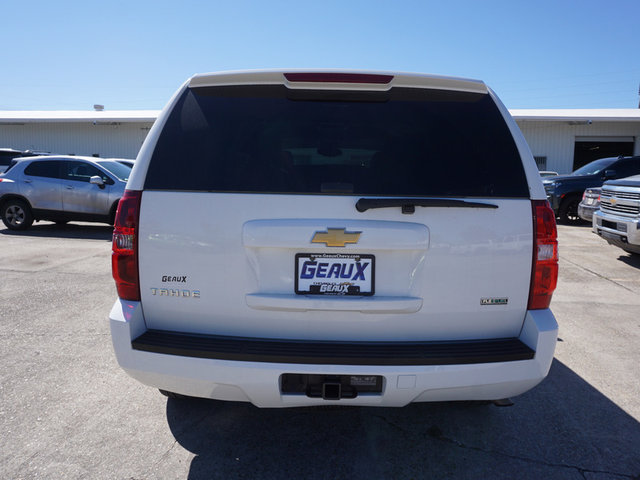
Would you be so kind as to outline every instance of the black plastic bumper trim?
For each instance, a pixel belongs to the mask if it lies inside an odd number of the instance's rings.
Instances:
[[[149,330],[131,342],[134,350],[181,356],[223,360],[296,364],[350,365],[441,365],[476,364],[528,360],[534,358],[535,352],[516,338],[481,340],[450,341],[402,342],[359,342],[313,341],[278,339],[263,339],[186,333],[155,330]]]

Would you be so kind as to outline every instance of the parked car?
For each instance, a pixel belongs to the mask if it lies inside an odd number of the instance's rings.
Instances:
[[[135,161],[134,159],[118,158],[109,158],[109,160],[117,161],[118,162],[131,168],[133,168]]]
[[[608,243],[617,246],[630,253],[640,254],[640,174],[623,179],[605,182],[602,189],[600,210],[593,214],[593,232],[605,239]]]
[[[52,155],[52,153],[47,151],[43,151],[29,150],[30,149],[23,151],[23,156],[48,156]]]
[[[561,175],[543,180],[548,199],[554,211],[561,221],[565,223],[575,223],[581,220],[578,214],[578,207],[585,189],[592,187],[601,187],[606,180],[623,178],[640,173],[640,156],[626,157],[619,157],[603,158],[589,163],[568,175]]]
[[[50,155],[50,153],[37,151],[27,150],[24,151],[10,148],[0,148],[0,173],[5,172],[9,167],[13,159],[29,156],[33,156]]]
[[[117,212],[113,241],[113,274],[119,296],[110,313],[112,340],[118,362],[129,375],[166,393],[249,402],[264,408],[329,404],[400,406],[413,402],[455,400],[494,400],[520,394],[535,386],[548,374],[559,328],[549,307],[558,270],[556,227],[536,165],[513,118],[483,82],[425,75],[347,72],[264,72],[200,74],[187,81],[160,115],[144,143]]]
[[[578,207],[578,214],[581,219],[591,223],[593,214],[600,206],[600,197],[602,188],[598,187],[592,188],[587,188],[583,194],[583,198]]]
[[[7,169],[11,162],[14,158],[18,158],[23,156],[23,152],[21,150],[17,150],[9,148],[0,148],[0,173],[2,173]]]
[[[89,157],[65,156],[43,156],[14,159],[11,168],[0,176],[0,216],[7,228],[14,230],[23,230],[29,228],[34,221],[47,220],[63,223],[74,220],[112,223],[118,202],[122,196],[131,169],[117,162]]]

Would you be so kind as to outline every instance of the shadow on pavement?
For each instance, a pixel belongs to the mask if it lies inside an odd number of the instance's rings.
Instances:
[[[193,399],[167,400],[167,420],[174,437],[186,449],[195,454],[190,466],[189,479],[234,478],[269,479],[290,478],[347,479],[362,478],[536,478],[637,478],[640,473],[640,423],[560,362],[554,361],[549,377],[535,389],[515,399],[515,406],[506,408],[468,403],[413,404],[401,409],[332,407],[288,409],[259,409],[248,404]]]
[[[626,255],[622,255],[617,259],[620,261],[630,266],[640,269],[640,254],[628,254]]]
[[[0,230],[0,234],[10,236],[22,237],[61,238],[79,239],[112,240],[113,227],[107,224],[95,224],[75,223],[59,224],[47,222],[39,222],[33,224],[29,229],[22,231],[16,231],[5,229]]]

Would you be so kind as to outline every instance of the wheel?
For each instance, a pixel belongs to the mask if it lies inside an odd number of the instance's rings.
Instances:
[[[558,211],[558,215],[562,223],[569,224],[577,224],[582,222],[582,219],[578,215],[578,208],[580,201],[580,196],[569,196],[563,200]]]
[[[31,226],[34,220],[30,206],[25,201],[18,199],[11,199],[2,204],[2,210],[0,214],[3,222],[10,230],[25,230]]]

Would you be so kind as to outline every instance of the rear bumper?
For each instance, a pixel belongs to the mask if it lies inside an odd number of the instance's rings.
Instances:
[[[535,386],[547,375],[552,361],[557,335],[557,324],[550,310],[528,311],[520,338],[493,341],[404,343],[395,345],[368,343],[347,344],[319,342],[293,345],[289,342],[256,340],[206,336],[192,336],[167,332],[147,331],[139,303],[118,300],[109,315],[114,348],[119,364],[132,377],[149,386],[190,396],[250,402],[260,407],[279,407],[335,404],[346,405],[401,406],[420,401],[491,400],[518,395]],[[384,377],[382,393],[359,395],[355,398],[336,400],[309,397],[303,394],[282,394],[280,386],[281,376],[286,373],[333,375],[367,375]],[[271,351],[277,351],[277,355],[269,356]]]

